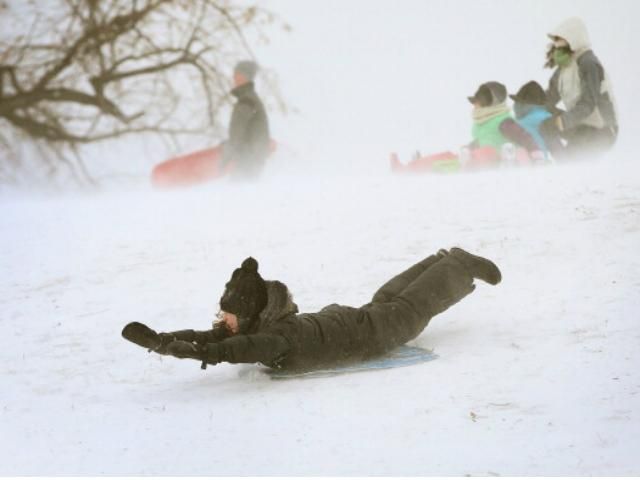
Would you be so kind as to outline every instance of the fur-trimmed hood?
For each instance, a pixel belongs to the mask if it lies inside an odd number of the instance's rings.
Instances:
[[[267,327],[271,322],[276,321],[288,315],[298,313],[298,307],[293,301],[292,296],[286,285],[278,280],[274,281],[266,280],[267,296],[268,300],[266,306],[259,315],[259,330]]]

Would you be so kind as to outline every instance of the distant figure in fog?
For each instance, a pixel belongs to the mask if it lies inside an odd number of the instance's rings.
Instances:
[[[547,52],[547,60],[546,67],[555,69],[549,83],[547,94],[548,105],[554,115],[552,119],[547,120],[542,128],[558,132],[567,143],[561,157],[568,158],[602,153],[612,147],[617,139],[618,125],[610,82],[602,65],[591,49],[587,30],[583,22],[577,18],[572,18],[565,21],[548,34],[552,41]],[[555,107],[561,100],[567,111],[560,110]]]
[[[230,120],[228,140],[223,143],[222,160],[222,166],[226,167],[229,163],[232,169],[231,174],[233,178],[252,179],[256,178],[262,173],[266,159],[270,151],[270,136],[268,119],[266,111],[262,102],[255,91],[254,80],[259,67],[254,61],[241,61],[235,67],[233,76],[234,88],[230,93],[237,98]]]

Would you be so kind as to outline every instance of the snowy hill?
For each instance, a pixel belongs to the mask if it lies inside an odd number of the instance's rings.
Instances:
[[[2,474],[93,475],[105,474],[244,475],[248,474],[541,475],[637,475],[640,469],[634,446],[640,423],[637,413],[640,386],[637,319],[640,308],[640,179],[636,163],[610,160],[601,163],[465,175],[410,178],[375,175],[356,178],[319,177],[307,182],[276,176],[257,186],[220,185],[174,193],[127,192],[50,198],[5,198],[0,206],[2,280],[0,286],[4,347],[0,352]],[[228,275],[248,254],[260,259],[263,276],[287,282],[303,311],[312,311],[332,302],[360,305],[390,276],[441,247],[459,245],[494,259],[503,270],[504,282],[496,287],[481,284],[470,297],[435,319],[414,344],[434,349],[440,359],[423,365],[326,379],[273,382],[256,366],[221,365],[201,371],[198,362],[156,356],[120,339],[120,329],[131,320],[145,321],[157,329],[207,328]]]
[[[86,153],[92,173],[141,174],[132,186],[116,185],[98,193],[52,194],[0,191],[0,319],[3,330],[0,366],[0,475],[640,475],[636,439],[640,433],[640,325],[640,168],[637,160],[639,48],[635,22],[640,3],[556,0],[459,2],[362,0],[310,2],[271,0],[267,3],[295,28],[256,50],[262,64],[280,75],[282,89],[300,113],[272,118],[273,135],[283,146],[260,184],[240,185],[224,181],[184,191],[154,192],[148,186],[148,170],[163,157],[150,146],[115,144]],[[322,379],[272,381],[258,365],[220,365],[201,371],[198,362],[157,356],[124,341],[119,334],[126,323],[139,320],[158,330],[208,329],[226,280],[246,256],[258,258],[263,277],[286,282],[302,311],[315,311],[332,302],[360,306],[390,277],[435,251],[457,245],[496,261],[504,278],[496,288],[480,283],[474,293],[435,319],[412,344],[435,350],[439,359],[422,365]],[[454,175],[403,177],[389,173],[388,154],[397,150],[405,162],[416,148],[426,153],[456,148],[469,140],[469,105],[466,99],[485,80],[502,80],[512,92],[531,78],[544,84],[551,73],[542,69],[547,30],[571,14],[584,17],[596,48],[612,78],[620,111],[621,135],[615,149],[599,162]]]

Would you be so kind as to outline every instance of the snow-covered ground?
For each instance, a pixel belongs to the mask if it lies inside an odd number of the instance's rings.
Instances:
[[[268,4],[295,28],[256,50],[262,64],[280,75],[283,92],[300,113],[289,116],[272,115],[273,136],[282,144],[263,182],[247,186],[224,182],[178,192],[152,192],[147,183],[148,171],[161,157],[148,145],[113,144],[87,154],[87,166],[94,172],[143,173],[142,182],[94,193],[47,194],[0,190],[0,475],[639,475],[640,396],[640,167],[635,153],[640,122],[636,81],[640,74],[640,42],[635,31],[640,4],[635,1],[562,0],[483,1],[269,0]],[[422,365],[322,379],[271,381],[258,365],[221,365],[201,371],[198,362],[153,355],[120,338],[121,327],[135,319],[160,330],[209,327],[226,280],[247,255],[257,257],[264,278],[286,281],[303,311],[314,311],[332,302],[362,305],[385,280],[440,248],[457,245],[493,259],[503,270],[503,283],[495,287],[479,284],[476,292],[437,318],[412,344],[434,349],[440,358]],[[546,31],[570,15],[582,15],[613,82],[620,111],[621,135],[616,148],[599,162],[459,175],[399,177],[388,172],[388,152],[397,150],[405,162],[412,151],[452,150],[468,140],[469,108],[466,98],[485,80],[502,80],[512,92],[532,78],[544,83],[551,73],[542,69]]]
[[[637,162],[609,158],[599,163],[463,175],[409,178],[380,174],[358,177],[317,176],[312,182],[276,174],[259,185],[213,185],[182,192],[159,193],[140,191],[57,197],[6,197],[0,204],[0,309],[2,313],[3,347],[0,351],[1,474],[94,475],[106,474],[245,475],[329,474],[466,475],[640,475],[636,439],[640,430],[639,316],[640,308],[640,179]],[[201,371],[198,362],[152,355],[119,337],[126,322],[143,321],[158,329],[208,328],[229,273],[249,254],[258,258],[263,276],[288,283],[303,311],[312,311],[332,302],[360,305],[388,278],[441,247],[458,245],[496,260],[505,278],[499,286],[480,285],[472,295],[437,318],[413,344],[434,349],[441,358],[422,365],[325,379],[272,381],[255,365],[221,365]]]

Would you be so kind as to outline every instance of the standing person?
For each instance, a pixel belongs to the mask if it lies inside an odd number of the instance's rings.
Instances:
[[[612,147],[617,139],[618,125],[610,82],[601,63],[592,50],[586,27],[580,18],[570,18],[551,31],[548,35],[553,42],[548,49],[546,68],[556,68],[549,82],[547,94],[549,107],[555,113],[554,117],[545,123],[544,128],[557,131],[566,141],[566,147],[563,156],[568,158],[602,153]],[[567,110],[563,112],[555,107],[561,100]]]
[[[125,338],[158,353],[183,358],[192,358],[202,362],[202,368],[222,362],[237,363],[260,363],[276,369],[299,370],[310,370],[349,361],[357,361],[383,354],[417,337],[435,315],[440,314],[475,290],[474,277],[494,285],[501,281],[501,272],[491,261],[471,254],[459,248],[453,248],[450,252],[443,250],[428,257],[385,283],[374,295],[371,302],[359,308],[332,304],[315,313],[300,314],[285,284],[277,281],[265,281],[258,272],[258,262],[249,256],[233,273],[220,300],[219,322],[214,324],[213,329],[205,331],[185,330],[159,334],[142,324],[134,322],[126,326],[122,333]]]
[[[270,147],[270,137],[268,117],[263,104],[255,91],[254,80],[259,67],[254,61],[241,61],[235,66],[233,79],[234,88],[230,93],[238,99],[232,111],[229,129],[229,139],[223,143],[222,162],[222,167],[231,166],[232,177],[250,179],[257,178],[262,172]]]

